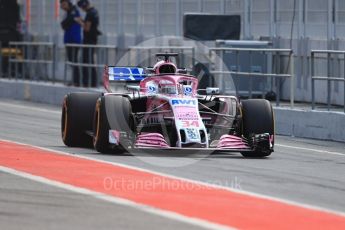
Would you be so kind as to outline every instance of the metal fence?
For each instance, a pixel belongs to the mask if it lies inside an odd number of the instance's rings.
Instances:
[[[241,15],[241,39],[253,39],[268,38],[272,41],[275,48],[293,48],[295,56],[295,80],[296,84],[295,95],[295,100],[311,102],[310,67],[310,49],[340,50],[345,48],[345,0],[339,0],[163,0],[105,0],[99,1],[95,0],[91,2],[99,12],[101,36],[100,41],[105,44],[112,44],[117,46],[119,50],[124,50],[130,46],[134,46],[143,41],[154,37],[175,35],[179,36],[183,35],[183,15],[187,13],[234,14]],[[22,8],[22,17],[27,20],[27,35],[31,35],[36,41],[51,41],[58,42],[62,47],[62,31],[60,23],[65,13],[59,7],[59,0],[18,0]],[[342,95],[335,98],[334,104],[342,105]],[[336,89],[342,87],[340,82],[334,82]],[[289,86],[284,84],[283,91],[287,92]],[[316,84],[317,92],[324,89],[317,87],[321,84]],[[283,99],[288,99],[288,95],[282,94]],[[326,96],[319,101],[326,101]]]
[[[217,75],[219,76],[230,75],[234,77],[250,77],[249,82],[249,97],[252,98],[252,86],[253,88],[252,79],[254,77],[258,77],[273,78],[277,79],[276,88],[277,93],[276,100],[276,105],[279,106],[280,100],[280,93],[281,88],[280,79],[283,78],[289,78],[290,82],[290,105],[292,109],[294,106],[294,88],[295,90],[294,81],[294,57],[292,49],[278,49],[256,48],[212,48],[208,50],[211,57],[213,51],[220,56],[220,60],[223,60],[224,52],[235,52],[236,58],[236,71],[224,71],[224,65],[218,65],[218,69],[214,71],[211,71],[211,74]],[[272,68],[273,72],[262,73],[254,72],[245,72],[239,71],[239,56],[240,52],[249,52],[249,61],[251,66],[252,59],[251,55],[256,52],[264,53],[268,53],[273,55],[273,60],[275,60],[275,66]],[[281,65],[283,63],[281,60],[282,57],[288,57],[287,66],[289,68],[282,68]],[[283,69],[287,73],[281,73],[281,69]]]
[[[345,51],[327,50],[312,50],[311,53],[311,73],[312,95],[312,108],[314,111],[316,102],[315,95],[315,81],[326,81],[327,83],[327,106],[328,112],[331,108],[331,82],[343,82],[344,98],[344,113],[345,111],[345,74],[343,70],[343,77],[337,77],[331,76],[334,71],[332,71],[331,62],[334,57],[335,54],[339,60],[339,55],[344,61],[344,69],[345,71]],[[315,59],[326,58],[323,56],[322,58],[322,55],[326,55],[327,63],[327,76],[316,76],[315,73]],[[338,71],[339,73],[342,71]]]
[[[27,79],[40,81],[42,80],[55,82],[56,53],[55,44],[47,42],[10,42],[8,50],[8,63],[7,74],[8,78],[23,79]]]
[[[102,71],[105,65],[115,65],[152,66],[156,60],[155,54],[158,52],[176,52],[180,54],[176,60],[178,67],[186,67],[190,72],[195,65],[196,59],[196,48],[192,46],[138,46],[130,47],[126,55],[121,58],[125,61],[119,63],[119,56],[116,47],[105,45],[92,45],[66,44],[65,51],[65,58],[58,56],[55,47],[54,43],[12,42],[10,44],[9,66],[8,77],[14,79],[18,79],[41,80],[54,82],[58,81],[68,85],[72,85],[76,83],[78,86],[91,87],[98,87],[102,80]],[[210,62],[212,54],[219,55],[219,60],[223,61],[224,57],[224,52],[234,52],[236,56],[236,63],[231,63],[237,66],[236,71],[225,71],[213,63],[209,63],[212,69],[211,74],[218,76],[231,75],[236,78],[243,77],[249,77],[249,97],[252,97],[252,81],[253,77],[274,79],[277,94],[276,101],[277,107],[280,102],[280,79],[290,79],[290,103],[292,108],[294,105],[294,59],[292,50],[288,49],[236,48],[210,48],[208,53]],[[249,52],[249,55],[259,52],[272,55],[268,64],[273,67],[267,73],[249,72],[240,71],[238,67],[240,63],[238,57],[241,52]],[[60,64],[64,65],[63,78],[60,74],[56,80],[55,74],[60,71],[55,67]],[[281,63],[287,63],[281,59],[287,58],[288,68],[283,68]],[[78,82],[74,82],[75,69],[79,74]],[[97,75],[95,85],[93,85],[92,79],[93,75]],[[89,57],[92,56],[92,58],[85,59],[85,55]],[[252,58],[247,61],[251,64]],[[92,73],[94,68],[97,73]],[[270,83],[266,81],[267,86]]]
[[[7,77],[11,79],[25,79],[39,81],[47,81],[52,82],[61,81],[65,84],[69,84],[73,77],[73,73],[68,77],[68,69],[77,68],[82,72],[82,69],[86,69],[89,86],[91,86],[91,69],[96,67],[98,77],[96,83],[98,87],[101,82],[101,72],[105,64],[111,65],[115,65],[119,58],[116,47],[104,45],[85,45],[67,44],[65,48],[75,48],[80,51],[77,59],[69,60],[67,56],[64,60],[56,54],[56,47],[53,43],[43,42],[10,42],[4,58],[4,49],[2,49],[1,59],[8,58]],[[276,105],[280,105],[281,84],[280,80],[289,79],[290,90],[289,92],[291,108],[294,106],[295,89],[294,84],[294,56],[291,49],[237,48],[209,48],[210,61],[214,54],[218,55],[220,60],[224,60],[224,52],[233,52],[236,57],[235,70],[226,71],[220,68],[223,65],[216,65],[212,62],[213,69],[210,73],[217,76],[227,76],[231,75],[236,78],[245,77],[249,77],[249,97],[252,97],[252,84],[251,79],[256,77],[261,78],[270,78],[275,80],[274,85],[276,92]],[[345,75],[343,70],[345,69],[345,51],[327,50],[311,50],[311,74],[312,102],[312,109],[316,109],[316,81],[322,81],[327,83],[326,87],[327,99],[327,110],[332,109],[332,82],[341,82],[343,90],[345,91]],[[128,49],[127,56],[128,65],[136,65],[149,66],[154,64],[154,54],[158,52],[176,52],[181,53],[177,60],[180,67],[193,67],[196,59],[195,55],[196,51],[194,46],[157,46],[147,47],[135,46]],[[249,52],[249,56],[258,52],[270,55],[270,64],[272,68],[268,68],[268,72],[264,73],[240,71],[239,67],[239,54],[242,52]],[[64,77],[58,80],[55,76],[58,71],[56,67],[61,60],[64,65]],[[89,52],[94,54],[94,62],[84,62],[83,57],[85,52]],[[325,66],[326,73],[324,76],[315,74],[316,67]],[[321,59],[326,60],[327,65],[316,65],[316,59]],[[335,70],[332,62],[337,61],[339,70]],[[250,66],[252,59],[250,56],[248,60]],[[78,81],[82,86],[82,77]]]
[[[91,3],[99,10],[101,30],[109,37],[119,34],[140,34],[144,36],[177,35],[182,35],[183,15],[188,12],[201,13],[230,14],[239,14],[243,18],[241,33],[242,31],[242,38],[258,38],[262,36],[278,37],[289,38],[291,34],[291,27],[293,27],[293,38],[309,37],[311,38],[316,37],[324,39],[339,38],[344,36],[345,18],[345,2],[342,0],[163,0],[104,0],[95,0]],[[37,34],[49,36],[54,36],[55,33],[62,33],[59,22],[63,16],[63,12],[59,8],[59,0],[18,0],[22,8],[23,16],[27,21],[29,30],[31,34]]]
[[[91,87],[98,87],[102,80],[102,71],[105,65],[115,65],[115,61],[117,60],[117,47],[108,45],[96,45],[66,44],[65,60],[64,65],[64,78],[63,82],[66,84],[76,84],[80,86]],[[77,71],[80,77],[76,80],[79,82],[73,82],[74,75]],[[68,68],[72,69],[70,70],[77,69],[75,71],[71,71],[70,77],[68,79]],[[96,81],[94,85],[92,78]],[[69,55],[68,49],[72,49],[71,50]],[[71,54],[72,58],[68,56]]]

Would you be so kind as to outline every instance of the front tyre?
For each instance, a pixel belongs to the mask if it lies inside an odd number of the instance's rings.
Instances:
[[[92,147],[92,137],[86,133],[92,130],[94,108],[97,98],[101,95],[98,93],[70,93],[65,96],[63,102],[62,108],[61,123],[61,133],[62,139],[65,145],[71,147]]]
[[[274,139],[274,116],[272,107],[269,101],[262,99],[250,99],[248,100],[243,100],[242,102],[243,132],[243,136],[250,140],[254,135],[263,134],[269,134],[270,139],[273,137],[272,141],[270,140],[269,141],[272,146],[267,145],[262,147],[263,146],[257,146],[255,151],[247,152],[240,152],[245,157],[254,157],[259,158],[268,156],[272,153],[273,149]]]
[[[95,112],[94,117],[94,130],[93,145],[97,152],[106,153],[112,150],[118,153],[122,153],[126,151],[125,150],[124,142],[120,140],[120,142],[118,145],[114,145],[110,149],[111,145],[109,142],[109,131],[112,130],[129,133],[131,132],[130,126],[131,118],[131,105],[128,99],[121,96],[116,96],[110,95],[99,98],[96,104]]]

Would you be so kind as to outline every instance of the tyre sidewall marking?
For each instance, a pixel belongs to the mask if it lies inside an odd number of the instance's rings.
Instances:
[[[68,127],[68,117],[67,102],[67,95],[64,99],[63,106],[63,110],[64,122],[64,126],[63,130],[62,135],[63,140],[66,141],[68,130],[67,131]]]
[[[100,110],[100,103],[101,105],[100,101],[97,101],[96,106],[96,110],[95,108],[96,114],[96,130],[95,130],[96,132],[94,136],[94,142],[93,140],[94,146],[97,144],[99,138],[100,128],[100,115],[101,117]]]

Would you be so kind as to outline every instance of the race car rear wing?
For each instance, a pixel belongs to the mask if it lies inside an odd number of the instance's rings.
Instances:
[[[134,84],[138,83],[146,77],[149,75],[145,73],[145,69],[140,67],[129,67],[109,66],[105,66],[103,77],[104,86],[107,91],[110,92],[114,91],[110,85],[124,85],[134,83]]]
[[[103,80],[104,86],[108,93],[112,93],[121,91],[129,85],[138,85],[146,77],[155,75],[153,68],[146,68],[129,66],[125,67],[113,66],[105,66],[103,76]],[[187,71],[184,69],[178,69],[175,74],[186,74]]]
[[[109,81],[139,81],[143,80],[146,76],[144,69],[145,68],[135,67],[125,67],[109,66],[108,69],[108,73]]]

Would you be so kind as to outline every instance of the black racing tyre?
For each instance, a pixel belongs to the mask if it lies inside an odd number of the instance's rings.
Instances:
[[[92,137],[86,133],[88,131],[92,131],[94,110],[97,99],[102,95],[98,93],[70,93],[65,96],[63,102],[62,108],[61,125],[61,131],[62,139],[65,145],[71,147],[92,147]]]
[[[93,127],[94,131],[93,146],[98,152],[105,153],[109,152],[111,149],[118,153],[122,153],[125,152],[125,148],[124,144],[120,139],[120,144],[117,146],[113,146],[110,149],[109,136],[109,131],[110,129],[128,133],[131,132],[131,123],[132,121],[131,116],[132,112],[131,105],[128,99],[124,97],[120,96],[109,95],[99,98],[96,104],[95,112],[94,117],[94,123]]]
[[[274,135],[274,116],[272,107],[269,101],[262,99],[250,99],[246,100],[242,100],[242,114],[243,136],[247,138],[254,134],[258,134],[269,133],[270,135]],[[267,150],[263,151],[257,150],[258,151],[246,152],[240,152],[245,157],[265,157],[270,155],[272,151]]]

